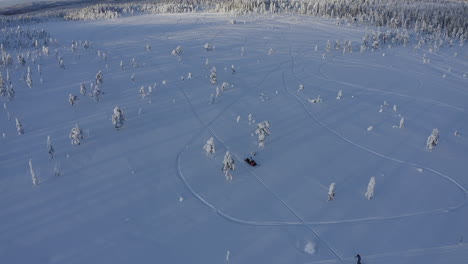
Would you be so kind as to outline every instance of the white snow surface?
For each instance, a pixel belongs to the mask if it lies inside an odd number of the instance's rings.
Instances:
[[[137,15],[104,21],[50,22],[35,26],[49,31],[61,43],[51,48],[51,55],[38,58],[42,73],[32,72],[34,85],[31,89],[20,79],[27,69],[16,64],[9,69],[17,96],[11,101],[0,98],[8,107],[0,109],[0,132],[6,135],[0,142],[0,263],[220,263],[226,260],[226,248],[230,251],[229,263],[355,263],[354,256],[359,252],[365,264],[466,264],[468,259],[468,181],[466,165],[468,157],[468,80],[462,76],[468,70],[467,47],[445,47],[436,53],[398,46],[380,51],[360,53],[357,46],[351,54],[338,51],[325,52],[326,40],[347,39],[358,45],[366,31],[364,26],[336,26],[333,21],[317,18],[283,15],[236,18],[237,24],[230,23],[232,17],[216,14]],[[67,100],[69,93],[78,94],[82,81],[88,88],[99,70],[103,73],[102,95],[99,102],[84,95],[72,107]],[[248,123],[249,112],[258,120],[268,120],[273,126],[264,148],[259,149],[253,133],[257,125]],[[225,151],[232,153],[237,165],[232,181],[226,181],[221,169]],[[217,88],[209,80],[211,67],[216,67],[218,83],[232,84],[212,105],[208,100]],[[118,132],[111,123],[112,109],[118,104],[127,120]],[[85,138],[79,146],[70,145],[68,133],[76,123],[81,127]],[[438,145],[431,151],[425,147],[427,136],[435,126],[441,131]],[[217,150],[213,158],[206,157],[202,148],[209,137],[213,137]],[[92,41],[92,48],[71,53],[72,40]],[[364,197],[369,179],[373,175],[378,183],[373,200]],[[335,182],[340,189],[332,203],[326,200],[329,182]],[[139,87],[158,84],[150,96],[140,98]],[[24,135],[17,135],[14,118],[7,120],[7,112],[22,121]],[[383,101],[398,105],[398,112],[378,110]],[[50,160],[45,143],[49,135],[55,148],[54,158]],[[28,164],[30,158],[40,185],[32,185]],[[66,68],[61,70],[53,53],[54,48],[63,56]],[[242,160],[254,152],[258,167],[251,167]],[[184,49],[179,60],[170,53],[179,45]],[[324,101],[320,104],[309,104],[308,99],[319,95]],[[405,128],[391,129],[401,118],[405,116]],[[306,241],[314,241],[314,254],[307,253]],[[207,42],[217,49],[208,53],[203,47]],[[107,54],[107,61],[96,56],[98,50]],[[423,52],[431,59],[429,64],[422,64]],[[339,100],[334,100],[341,89],[346,96]],[[62,176],[54,176],[54,168],[58,165]],[[137,68],[130,67],[133,57],[139,63]],[[299,83],[308,88],[298,93]],[[190,71],[194,78],[182,80]],[[373,124],[372,134],[364,129]],[[230,66],[235,64],[236,72],[232,75]],[[457,129],[461,136],[452,136]]]

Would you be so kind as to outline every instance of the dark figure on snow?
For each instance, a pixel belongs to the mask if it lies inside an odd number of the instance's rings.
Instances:
[[[357,264],[361,264],[361,256],[358,254],[354,257],[357,258]]]

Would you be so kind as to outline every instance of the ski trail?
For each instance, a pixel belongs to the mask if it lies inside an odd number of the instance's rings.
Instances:
[[[323,239],[314,226],[336,224],[359,223],[398,219],[417,216],[433,214],[447,213],[466,205],[466,201],[451,207],[404,214],[394,216],[376,217],[331,221],[317,221],[319,222],[306,221],[280,197],[259,177],[252,172],[245,164],[241,162],[242,166],[278,200],[300,221],[252,221],[238,218],[230,215],[219,209],[200,195],[192,187],[183,174],[181,165],[183,153],[207,130],[220,142],[229,150],[229,146],[211,129],[210,125],[214,122],[233,105],[239,101],[245,94],[245,92],[235,100],[231,102],[217,115],[206,124],[198,114],[185,91],[178,83],[176,83],[195,116],[202,126],[201,130],[193,136],[185,146],[177,155],[176,162],[177,176],[195,198],[214,213],[229,222],[241,225],[254,226],[306,226],[335,256],[337,260],[326,260],[310,263],[340,263],[355,260],[351,258],[344,258],[342,254],[329,242]],[[464,187],[452,178],[433,169],[413,163],[386,156],[377,152],[355,143],[330,128],[315,117],[308,109],[303,100],[295,94],[289,91],[286,85],[283,71],[282,78],[284,90],[297,99],[302,105],[305,110],[312,118],[316,122],[323,127],[343,140],[362,150],[387,160],[419,168],[423,168],[453,183],[468,197],[468,192]],[[425,249],[417,249],[399,252],[394,252],[372,255],[371,258],[375,259],[386,256],[392,256],[402,254],[405,252],[421,252],[432,251],[447,248],[456,248],[457,245]],[[454,108],[462,112],[465,110],[439,102],[427,99],[428,102],[435,103]],[[269,75],[276,71],[272,70],[254,87],[259,87]],[[358,88],[385,93],[393,93],[358,86]],[[230,151],[238,161],[242,160],[237,153]],[[293,72],[295,63],[290,49],[290,53]],[[327,76],[320,72],[328,80],[333,81]],[[351,86],[354,84],[342,83]],[[395,94],[401,96],[407,96],[405,95]],[[419,80],[419,85],[422,85]]]
[[[332,79],[325,74],[322,69],[327,63],[325,62],[319,66],[319,73],[322,77],[324,79],[328,81],[330,81],[342,84],[348,86],[360,89],[376,92],[384,94],[388,94],[396,96],[408,98],[419,101],[433,104],[449,108],[465,113],[465,109],[458,107],[442,102],[430,99],[412,96],[398,93],[394,92],[386,91],[378,89],[365,87],[365,86],[355,84],[337,80]],[[418,79],[417,78],[418,84],[418,88],[422,87],[422,82]],[[294,75],[297,76],[295,72],[294,70]],[[383,67],[386,68],[391,69],[393,68]],[[364,64],[360,64],[364,66],[366,65]]]
[[[285,91],[296,98],[302,105],[304,109],[313,120],[318,124],[327,130],[343,140],[362,150],[384,159],[411,166],[417,168],[422,168],[431,172],[445,179],[454,184],[468,197],[468,192],[465,187],[464,187],[455,180],[449,176],[435,170],[431,168],[424,166],[411,162],[405,161],[395,158],[384,155],[354,142],[345,137],[336,131],[332,129],[318,119],[307,107],[306,103],[300,97],[293,93],[288,89],[284,80],[284,72],[283,75],[283,84]],[[291,53],[292,62],[294,67],[295,63],[294,58]],[[459,208],[466,203],[464,202],[458,206],[455,206],[455,208]],[[459,110],[462,111],[464,110],[448,105],[446,105]],[[442,104],[444,103],[436,102]]]

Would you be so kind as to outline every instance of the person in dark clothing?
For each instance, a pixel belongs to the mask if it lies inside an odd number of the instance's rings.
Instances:
[[[357,258],[357,264],[361,264],[361,256],[358,254],[354,257]]]

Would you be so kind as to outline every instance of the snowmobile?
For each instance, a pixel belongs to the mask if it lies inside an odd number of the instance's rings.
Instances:
[[[256,161],[251,158],[246,158],[245,160],[249,165],[254,167],[258,165],[257,164]]]

